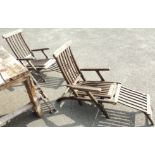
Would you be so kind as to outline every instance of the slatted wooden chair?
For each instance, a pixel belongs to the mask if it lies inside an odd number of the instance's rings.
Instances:
[[[17,59],[18,60],[31,71],[35,71],[33,72],[43,80],[41,81],[45,81],[45,80],[42,75],[42,72],[47,71],[55,71],[59,72],[61,70],[59,70],[55,60],[53,58],[49,58],[44,51],[49,50],[49,48],[45,48],[35,49],[31,50],[25,41],[22,35],[22,30],[20,29],[3,35],[3,37],[7,42],[9,46],[15,55]],[[38,59],[35,55],[36,52],[42,52],[42,54],[46,57],[42,59]]]
[[[145,114],[152,124],[153,124],[150,105],[149,96],[132,90],[130,90],[124,87],[122,87],[121,83],[117,82],[106,82],[100,72],[103,71],[109,71],[109,69],[107,68],[90,68],[80,69],[77,64],[72,53],[70,45],[71,45],[71,41],[68,41],[67,43],[54,52],[54,57],[60,69],[67,84],[67,88],[63,95],[56,101],[59,102],[62,100],[67,99],[76,100],[81,104],[83,103],[80,101],[89,101],[94,102],[97,107],[102,111],[106,118],[110,118],[104,107],[104,103],[108,103],[115,104],[119,103],[141,111]],[[100,79],[100,81],[87,81],[82,72],[84,71],[95,71],[98,75]]]
[[[104,106],[102,103],[108,102],[109,103],[116,104],[118,99],[118,95],[121,84],[116,82],[105,82],[104,79],[100,73],[100,71],[109,71],[109,69],[108,68],[84,69],[79,69],[79,68],[75,60],[70,47],[71,41],[69,41],[55,52],[54,51],[54,55],[53,55],[56,60],[59,67],[67,84],[68,89],[67,90],[63,95],[62,97],[57,100],[58,102],[65,99],[73,99],[78,100],[81,105],[81,101],[93,101],[96,105],[103,113],[106,117],[107,118],[109,118],[108,114],[104,108]],[[101,80],[102,81],[87,81],[82,73],[82,71],[96,71],[99,76]],[[69,94],[69,96],[66,95]]]

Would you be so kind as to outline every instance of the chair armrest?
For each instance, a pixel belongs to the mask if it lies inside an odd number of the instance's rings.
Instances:
[[[39,49],[33,49],[30,51],[35,52],[40,51],[49,50],[49,48],[41,48]]]
[[[89,92],[89,91],[92,92],[97,92],[97,93],[101,92],[101,88],[90,87],[86,86],[80,86],[72,85],[68,85],[66,86],[72,89],[84,91]]]
[[[42,48],[38,49],[35,49],[31,50],[32,54],[34,52],[42,52],[43,55],[48,59],[49,59],[45,52],[43,51],[48,50],[50,49],[48,48]]]
[[[17,60],[24,61],[25,60],[26,61],[30,60],[34,60],[34,58],[17,58]]]
[[[71,85],[67,85],[67,87],[68,87],[74,91],[75,90],[83,91],[88,94],[89,97],[92,98],[94,99],[92,100],[96,100],[93,94],[91,93],[93,92],[97,93],[101,93],[102,88],[101,90],[101,88],[97,88],[88,86],[83,86]],[[102,97],[109,98],[109,95],[102,95]]]
[[[80,71],[110,71],[110,68],[81,68]]]
[[[110,68],[81,68],[80,71],[95,71],[98,75],[101,80],[101,81],[105,81],[103,77],[100,72],[101,71],[110,71]]]

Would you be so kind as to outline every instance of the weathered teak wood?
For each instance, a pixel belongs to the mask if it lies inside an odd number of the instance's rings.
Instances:
[[[0,79],[0,86],[2,89],[3,85],[7,86],[7,83],[13,83],[14,78],[15,79],[19,79],[21,78],[25,79],[26,75],[28,74],[28,70],[12,57],[1,45],[0,48],[0,71],[1,69],[0,76],[1,74]]]
[[[106,117],[106,118],[110,118],[109,117],[107,113],[104,108],[103,103],[109,103],[116,104],[115,99],[115,93],[117,90],[117,86],[121,84],[113,82],[105,82],[100,72],[103,71],[109,71],[109,69],[107,68],[92,68],[80,69],[77,64],[74,57],[70,47],[71,43],[71,41],[69,41],[53,53],[54,58],[55,58],[63,76],[66,81],[68,89],[68,91],[65,95],[69,92],[71,92],[69,96],[68,97],[64,96],[63,96],[57,100],[59,101],[65,99],[74,99],[80,101],[90,101],[94,103],[103,113]],[[87,81],[82,72],[83,71],[95,71],[98,75],[101,80],[102,81]]]
[[[68,41],[68,42],[55,51],[53,56],[55,58],[63,76],[66,81],[67,85],[66,85],[68,89],[66,91],[57,101],[62,101],[60,100],[68,99],[82,101],[90,101],[94,102],[97,107],[101,110],[106,117],[107,118],[109,118],[108,114],[104,108],[103,103],[108,103],[115,104],[119,103],[130,107],[140,111],[143,112],[151,123],[153,125],[152,115],[152,111],[151,109],[149,95],[144,94],[124,87],[118,82],[111,82],[105,81],[103,77],[100,72],[103,71],[108,71],[111,69],[107,68],[86,68],[80,69],[77,64],[72,53],[71,48],[71,41]],[[81,73],[84,71],[95,71],[99,77],[101,81],[87,81],[83,74]]]
[[[36,83],[34,83],[28,70],[23,66],[2,47],[0,47],[0,90],[2,90],[13,86],[20,82],[23,82],[27,90],[28,95],[30,99],[30,103],[18,109],[12,113],[11,113],[0,118],[0,126],[4,125],[5,124],[18,115],[21,114],[21,113],[33,108],[34,110],[38,115],[38,116],[42,116],[41,102],[40,97],[44,98],[44,100],[47,99],[47,98],[41,89],[38,86],[36,90]],[[37,90],[39,90],[39,91],[37,94]],[[38,94],[39,93],[39,96]]]
[[[35,49],[31,50],[25,41],[22,35],[22,30],[16,30],[16,31],[8,33],[3,35],[3,37],[6,41],[18,60],[31,71],[35,71],[42,80],[45,81],[45,80],[42,76],[41,72],[48,71],[55,71],[59,72],[61,70],[59,70],[55,60],[53,58],[49,58],[45,52],[47,50],[49,50],[49,48],[47,48]],[[34,53],[36,53],[37,52],[42,52],[45,58],[41,59],[37,59],[37,58]]]
[[[144,113],[148,119],[150,121],[151,125],[155,125],[154,124],[152,117],[152,111],[150,101],[150,96],[145,94],[140,93],[140,92],[129,89],[122,86],[120,89],[120,92],[118,98],[118,103],[122,104],[135,109],[140,111]]]

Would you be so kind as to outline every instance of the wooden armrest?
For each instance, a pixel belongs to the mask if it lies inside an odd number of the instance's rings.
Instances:
[[[69,85],[66,86],[69,87],[73,89],[84,91],[85,91],[89,92],[87,91],[95,92],[99,92],[97,93],[101,92],[101,88],[97,88],[85,86]]]
[[[42,48],[38,49],[35,49],[31,50],[32,54],[34,52],[42,52],[43,55],[48,59],[49,59],[45,52],[43,51],[48,50],[50,49],[48,48]]]
[[[33,49],[30,51],[35,52],[40,51],[49,50],[49,48],[41,48],[39,49]]]
[[[22,60],[20,61],[24,60],[22,61],[26,60],[26,61],[30,60],[34,60],[34,58],[17,58],[17,60]]]
[[[82,71],[95,71],[98,75],[100,77],[101,81],[105,81],[103,77],[100,72],[101,71],[109,71],[111,69],[107,68],[83,68],[79,70]]]
[[[110,68],[81,68],[80,71],[110,71]]]

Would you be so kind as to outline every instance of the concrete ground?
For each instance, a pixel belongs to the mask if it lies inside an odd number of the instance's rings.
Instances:
[[[72,49],[73,53],[80,67],[110,67],[112,71],[103,73],[106,80],[113,81],[119,81],[126,87],[150,94],[153,108],[155,109],[155,36],[155,29],[24,29],[23,36],[32,50],[34,48],[49,47],[50,51],[46,53],[51,57],[54,51],[64,43],[69,40],[73,40]],[[55,106],[58,112],[52,115],[50,114],[45,114],[43,118],[37,118],[31,111],[24,113],[13,120],[6,126],[21,126],[29,127],[44,126],[58,127],[88,126],[86,127],[94,126],[98,127],[105,126],[148,126],[144,116],[142,113],[122,105],[112,105],[106,104],[105,107],[109,113],[111,119],[105,119],[101,112],[92,104],[88,103],[84,104],[81,106],[74,101],[66,101],[59,104],[54,101],[62,94],[65,89],[62,85],[64,81],[60,73],[50,72],[47,75],[45,84],[41,84],[41,86],[50,99],[50,100]],[[28,98],[25,89],[20,85],[0,92],[0,115],[3,115],[12,111],[28,102]],[[1,44],[12,53],[5,41],[0,37],[0,46]],[[15,29],[0,29],[0,35],[11,31]],[[88,79],[92,78],[94,79],[98,77],[94,74],[90,73],[85,75]],[[155,121],[155,116],[153,111],[153,117]]]

